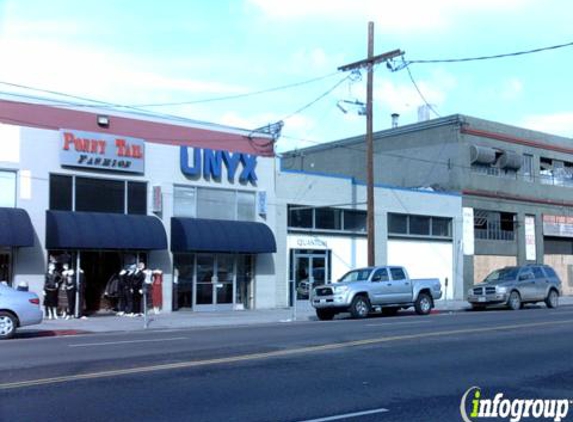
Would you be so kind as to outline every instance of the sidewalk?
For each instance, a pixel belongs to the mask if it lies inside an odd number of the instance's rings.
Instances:
[[[317,320],[314,310],[308,302],[298,302],[296,313],[296,320],[292,309],[253,310],[205,312],[181,311],[156,315],[151,312],[148,316],[148,329],[152,330],[234,326],[239,326],[274,323],[293,323]],[[44,320],[43,324],[22,328],[19,332],[24,336],[50,336],[80,334],[110,332],[141,331],[145,330],[143,317],[120,317],[110,313],[92,316],[86,319],[59,320]],[[447,301],[441,300],[436,303],[435,313],[458,312],[471,308],[466,301]],[[573,296],[560,297],[560,306],[573,305]]]

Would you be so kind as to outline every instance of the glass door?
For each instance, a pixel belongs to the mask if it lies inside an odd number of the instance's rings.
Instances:
[[[216,301],[215,304],[224,304],[233,305],[233,291],[235,267],[235,255],[217,255],[216,264],[216,269],[217,279],[214,284],[215,292],[214,296]]]
[[[212,305],[214,302],[214,283],[215,279],[214,275],[215,259],[215,255],[205,254],[197,254],[196,275],[196,298],[195,303],[198,305]]]

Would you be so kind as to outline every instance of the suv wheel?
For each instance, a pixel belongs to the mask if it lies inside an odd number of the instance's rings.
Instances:
[[[367,317],[370,312],[370,305],[369,301],[366,297],[362,296],[356,296],[352,301],[350,308],[350,312],[353,318],[363,318]]]
[[[522,306],[521,299],[519,293],[516,291],[512,291],[509,297],[508,302],[508,307],[512,310],[519,310]]]
[[[420,293],[417,298],[415,304],[415,310],[418,315],[425,315],[429,314],[432,308],[432,300],[430,296],[426,293]]]
[[[2,311],[0,314],[0,339],[6,339],[10,338],[14,335],[16,330],[17,324],[15,317],[11,314],[7,312]]]
[[[547,298],[545,299],[545,303],[548,308],[557,308],[559,299],[558,298],[558,294],[555,290],[551,289],[548,294]]]
[[[316,309],[316,314],[319,320],[323,321],[327,320],[331,320],[335,317],[335,312],[331,310],[327,309]]]

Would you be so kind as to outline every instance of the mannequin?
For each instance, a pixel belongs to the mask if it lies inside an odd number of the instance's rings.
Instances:
[[[70,319],[65,317],[69,316],[68,315],[68,299],[66,282],[67,274],[69,270],[69,266],[67,263],[62,265],[62,270],[59,277],[61,277],[59,286],[58,295],[58,309],[60,310],[60,314],[63,318]]]
[[[152,297],[153,309],[155,314],[159,314],[162,306],[162,271],[157,269],[153,271],[153,284]]]
[[[133,312],[135,316],[141,316],[143,311],[142,306],[143,285],[146,276],[144,271],[145,269],[145,265],[143,262],[139,262],[137,265],[133,275],[132,281],[133,291]]]
[[[117,290],[118,298],[118,311],[117,315],[122,316],[125,314],[127,305],[127,279],[128,273],[126,269],[122,269],[119,273],[118,278]]]
[[[48,266],[48,271],[45,276],[44,290],[43,292],[44,296],[44,300],[45,314],[48,319],[58,319],[57,309],[58,305],[58,292],[59,286],[61,279],[59,273],[55,271],[55,266],[52,262]]]
[[[76,296],[77,286],[76,288],[75,271],[72,269],[65,269],[62,274],[63,278],[63,284],[62,288],[65,290],[67,302],[67,307],[64,311],[65,315],[65,319],[74,318],[75,314]]]
[[[147,308],[148,306],[149,307],[151,303],[151,297],[153,285],[153,273],[150,269],[146,269],[145,271],[144,269],[145,277],[143,291],[144,296],[145,294]],[[143,313],[144,313],[148,312],[146,308],[143,308]]]

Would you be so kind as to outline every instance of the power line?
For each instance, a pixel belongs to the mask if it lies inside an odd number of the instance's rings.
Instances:
[[[313,100],[297,110],[283,118],[282,120],[286,120],[296,115],[301,113],[328,95],[349,78],[351,76],[346,76],[340,80],[334,85],[322,94]]]
[[[438,59],[409,60],[406,61],[406,64],[419,64],[442,63],[458,63],[463,62],[478,61],[511,57],[530,54],[573,46],[573,42],[569,42],[567,43],[561,44],[544,47],[521,51],[494,55],[480,56],[476,57],[460,58]]]
[[[411,72],[409,67],[407,65],[406,69],[410,79],[412,83],[420,97],[428,108],[438,117],[442,117],[440,115],[430,103],[428,102],[418,86]]]

